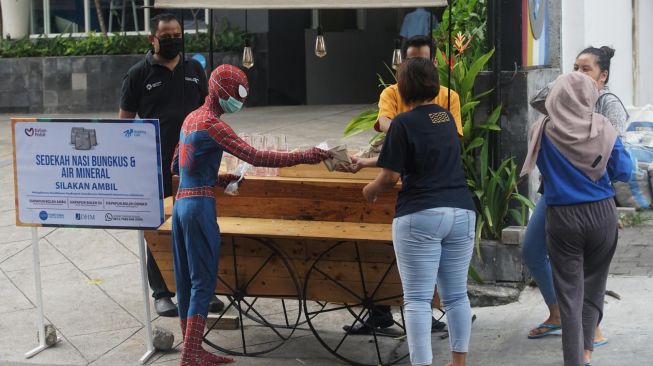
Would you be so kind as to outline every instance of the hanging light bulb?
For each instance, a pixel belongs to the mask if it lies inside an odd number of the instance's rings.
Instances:
[[[321,58],[327,55],[327,51],[325,41],[323,34],[322,27],[318,25],[315,47],[315,55]]]
[[[402,62],[402,56],[400,46],[400,42],[399,40],[395,40],[395,48],[393,52],[392,59],[392,68],[397,71]]]
[[[245,41],[242,59],[242,66],[248,69],[254,66],[254,61],[252,49],[249,42],[249,38],[246,38]]]

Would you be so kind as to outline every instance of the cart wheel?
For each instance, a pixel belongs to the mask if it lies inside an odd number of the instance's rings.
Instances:
[[[353,327],[363,322],[371,311],[382,305],[398,305],[402,303],[403,293],[391,244],[387,244],[386,251],[381,247],[386,244],[372,243],[340,242],[331,247],[319,256],[307,272],[303,292],[303,299],[326,298],[329,302],[325,308],[316,308],[304,300],[304,313],[310,328],[317,339],[327,350],[340,359],[354,365],[374,366],[395,364],[408,356],[408,347],[405,341],[405,324],[403,318],[403,310],[399,305],[393,309],[393,324],[385,329],[375,329],[368,335],[356,335],[345,332],[343,326]],[[369,342],[361,342],[361,337],[367,337]]]
[[[223,244],[218,276],[218,294],[227,296],[228,303],[216,319],[209,318],[204,340],[210,346],[222,352],[233,355],[254,356],[266,353],[278,348],[292,336],[299,322],[302,311],[300,286],[290,262],[272,242],[257,238],[239,238],[238,242],[232,238]],[[220,324],[232,323],[231,327],[220,326]],[[221,328],[218,333],[210,331],[217,328]],[[238,326],[234,330],[234,322]]]
[[[292,324],[291,322],[294,318],[297,308],[297,301],[284,299],[265,299],[269,305],[273,301],[277,302],[271,306],[273,307],[282,309],[283,315],[282,323],[273,323],[269,324],[277,328],[287,328],[300,327],[306,324],[307,320],[304,318],[296,324]],[[266,325],[264,321],[257,316],[254,312],[246,308],[242,315],[261,325]],[[312,309],[324,309],[328,306],[328,302],[314,301],[309,301],[309,307]],[[254,298],[253,303],[257,302],[260,298]],[[298,311],[303,312],[301,308]]]

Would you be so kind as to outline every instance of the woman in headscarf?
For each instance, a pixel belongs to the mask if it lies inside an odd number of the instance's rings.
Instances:
[[[542,175],[547,208],[546,217],[547,244],[553,272],[553,281],[561,313],[564,366],[590,365],[595,329],[602,317],[604,294],[609,268],[617,243],[617,214],[611,180],[628,181],[632,167],[631,161],[610,121],[602,115],[593,112],[599,93],[595,81],[578,71],[560,76],[556,80],[546,101],[547,116],[543,116],[533,125],[526,159],[521,175],[529,173],[537,165]]]
[[[543,322],[528,332],[528,339],[536,339],[560,333],[560,313],[554,289],[550,265],[546,247],[545,217],[546,207],[545,199],[540,199],[537,203],[528,224],[522,247],[522,254],[525,264],[535,280],[549,310],[549,317]],[[572,68],[589,76],[595,81],[599,94],[594,111],[607,117],[620,136],[625,132],[628,116],[627,112],[620,99],[608,89],[608,83],[611,75],[610,66],[615,50],[606,46],[598,48],[590,46],[579,53]],[[542,114],[548,114],[545,106],[545,102],[553,83],[551,83],[539,91],[530,101],[531,106]],[[597,326],[594,342],[594,347],[605,345],[608,341]]]

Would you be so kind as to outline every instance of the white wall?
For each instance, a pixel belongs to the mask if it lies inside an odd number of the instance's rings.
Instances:
[[[653,1],[649,0],[639,0],[639,8],[638,19],[639,33],[638,31],[639,43],[638,55],[639,61],[639,72],[638,95],[635,99],[636,105],[642,106],[648,104],[653,104]]]
[[[609,84],[611,91],[618,95],[627,106],[633,103],[632,48],[632,5],[631,0],[563,0],[562,9],[562,72],[571,72],[575,58],[580,51],[588,46],[599,47],[605,45],[610,46],[616,49],[615,56],[612,60]],[[652,3],[648,0],[641,1],[641,3]],[[649,44],[645,48],[650,48]]]

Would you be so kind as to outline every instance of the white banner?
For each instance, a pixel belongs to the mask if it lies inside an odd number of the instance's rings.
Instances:
[[[160,149],[158,120],[67,120],[45,119],[34,120],[22,119],[12,119],[12,130],[14,141],[14,176],[16,195],[17,225],[143,228],[157,228],[164,220]]]
[[[400,8],[423,7],[440,7],[448,5],[446,0],[405,0],[401,1],[383,0],[241,0],[237,1],[229,0],[155,0],[154,6],[160,8],[205,8],[228,9],[339,9],[380,8]]]

